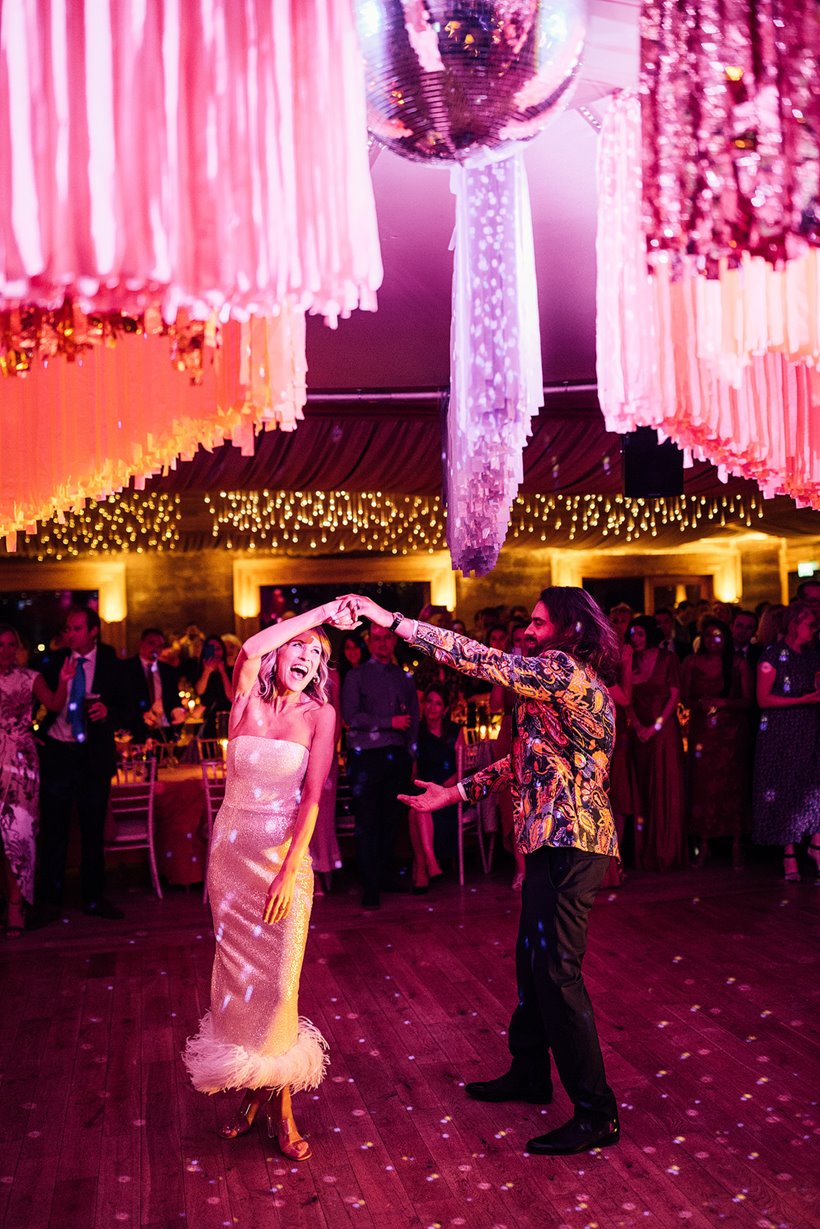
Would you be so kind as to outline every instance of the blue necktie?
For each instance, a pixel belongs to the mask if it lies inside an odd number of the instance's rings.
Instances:
[[[72,732],[76,740],[81,743],[86,740],[85,717],[86,682],[84,668],[87,658],[79,657],[76,662],[75,673],[73,677],[69,699],[68,714]]]

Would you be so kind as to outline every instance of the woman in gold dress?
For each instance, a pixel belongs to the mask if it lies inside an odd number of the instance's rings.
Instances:
[[[282,1154],[294,1161],[308,1160],[312,1150],[296,1129],[291,1102],[291,1092],[317,1087],[324,1075],[326,1044],[316,1027],[298,1015],[298,991],[313,896],[313,876],[308,850],[323,786],[333,759],[336,717],[326,693],[328,641],[320,625],[350,626],[349,616],[333,602],[263,630],[246,642],[236,662],[234,698],[230,718],[225,799],[215,822],[209,855],[208,882],[216,940],[210,1009],[203,1017],[198,1035],[188,1041],[184,1059],[195,1088],[210,1094],[233,1088],[244,1091],[237,1114],[219,1130],[223,1138],[232,1139],[249,1131],[261,1107]]]

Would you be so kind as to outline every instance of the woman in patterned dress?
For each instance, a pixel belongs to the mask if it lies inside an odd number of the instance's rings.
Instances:
[[[24,904],[32,904],[34,895],[35,845],[38,826],[39,764],[31,723],[34,699],[58,712],[65,702],[67,686],[74,672],[68,660],[61,674],[57,692],[51,692],[39,672],[19,665],[22,654],[22,643],[16,630],[8,624],[0,624],[0,830],[1,888],[7,903],[6,936],[15,939],[22,934],[24,926]]]
[[[809,836],[808,852],[820,876],[820,706],[820,655],[813,640],[817,621],[809,604],[797,601],[786,609],[783,638],[765,649],[757,668],[757,699],[761,712],[756,748],[753,794],[753,836],[758,844],[779,844],[784,846],[784,877],[787,882],[800,881],[796,845]]]

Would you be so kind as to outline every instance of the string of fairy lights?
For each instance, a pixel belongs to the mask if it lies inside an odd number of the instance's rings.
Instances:
[[[431,553],[446,548],[445,523],[442,500],[434,496],[392,496],[377,492],[351,493],[344,491],[314,492],[264,491],[253,492],[220,492],[218,497],[204,496],[212,517],[212,535],[230,549],[238,546],[247,549],[266,548],[301,554],[331,549],[408,555],[422,551]]]
[[[252,492],[224,491],[202,497],[202,505],[177,495],[132,492],[89,503],[83,510],[71,512],[19,540],[20,553],[39,559],[65,560],[83,555],[177,550],[186,545],[187,521],[200,523],[203,509],[207,514],[208,528],[196,534],[198,543],[231,550],[268,550],[295,556],[341,553],[408,555],[446,550],[446,519],[443,501],[439,496],[391,495],[379,492],[261,490]],[[526,494],[514,500],[507,544],[558,545],[582,541],[588,535],[616,545],[650,541],[677,529],[683,534],[729,525],[751,528],[763,515],[762,499],[753,494],[688,495],[667,499],[629,498],[619,494]]]
[[[379,493],[265,491],[250,492],[223,492],[205,499],[212,517],[212,537],[230,549],[267,549],[302,554],[338,549],[402,555],[442,550],[447,546],[443,501],[438,496],[390,496]],[[560,536],[572,543],[590,532],[629,544],[645,537],[656,538],[665,528],[678,527],[682,534],[700,527],[741,523],[749,528],[763,516],[762,502],[753,495],[682,496],[671,499],[630,498],[622,495],[593,495],[534,494],[517,497],[513,505],[507,541],[553,542]]]
[[[180,526],[182,518],[181,500],[179,495],[130,492],[124,495],[112,495],[101,501],[89,501],[82,510],[66,513],[60,521],[54,520],[43,526],[39,533],[22,535],[19,548],[21,554],[36,555],[37,560],[52,559],[57,561],[93,554],[105,554],[129,551],[141,554],[151,551],[174,550],[180,542]]]

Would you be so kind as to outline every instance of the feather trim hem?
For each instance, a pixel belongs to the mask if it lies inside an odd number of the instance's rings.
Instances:
[[[297,1042],[281,1056],[250,1051],[243,1046],[218,1040],[214,1034],[213,1017],[209,1010],[202,1019],[199,1034],[188,1039],[182,1058],[194,1087],[199,1091],[211,1094],[230,1089],[269,1087],[278,1090],[287,1086],[294,1092],[317,1088],[324,1077],[328,1061],[326,1041],[318,1029],[307,1019],[299,1017]]]

